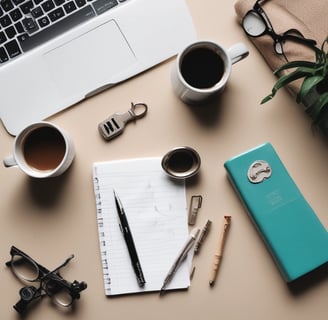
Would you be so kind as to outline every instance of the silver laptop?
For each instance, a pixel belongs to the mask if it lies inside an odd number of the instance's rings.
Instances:
[[[9,134],[16,135],[26,124],[44,119],[80,101],[131,77],[171,57],[196,38],[193,22],[184,0],[0,0],[0,117]]]

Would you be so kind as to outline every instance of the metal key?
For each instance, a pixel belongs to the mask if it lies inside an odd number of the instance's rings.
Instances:
[[[106,140],[110,140],[123,132],[125,126],[127,122],[138,119],[144,116],[147,112],[148,106],[144,103],[131,103],[131,108],[127,113],[121,114],[116,113],[109,117],[98,125],[98,129],[102,137]]]

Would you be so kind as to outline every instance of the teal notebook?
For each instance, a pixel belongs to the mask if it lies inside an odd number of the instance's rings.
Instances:
[[[251,218],[277,264],[285,280],[291,282],[314,270],[328,262],[328,233],[313,210],[305,199],[285,168],[279,157],[270,143],[266,143],[224,162],[224,166],[233,185],[244,203]]]

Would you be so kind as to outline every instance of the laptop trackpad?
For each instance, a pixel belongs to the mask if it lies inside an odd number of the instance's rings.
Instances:
[[[72,98],[81,97],[98,88],[109,84],[121,72],[132,64],[136,62],[136,58],[133,53],[114,20],[108,22],[95,28],[65,44],[46,53],[43,57],[45,59],[46,65],[59,92],[59,95]]]

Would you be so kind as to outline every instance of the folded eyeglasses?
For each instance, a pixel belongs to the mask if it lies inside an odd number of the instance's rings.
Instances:
[[[72,255],[66,259],[63,263],[51,271],[38,263],[29,256],[14,246],[12,246],[10,252],[12,259],[5,264],[10,267],[15,276],[24,283],[39,282],[38,286],[26,286],[19,290],[20,300],[14,305],[14,309],[19,313],[24,313],[26,310],[29,304],[46,295],[50,297],[57,304],[64,307],[68,307],[72,305],[76,299],[80,299],[80,292],[87,288],[87,284],[84,282],[79,282],[75,280],[71,282],[66,281],[60,274],[59,272],[61,268],[67,265],[74,256]]]
[[[287,40],[295,42],[309,47],[314,48],[316,44],[316,40],[304,38],[301,32],[296,29],[290,29],[285,32],[281,34],[277,34],[274,30],[272,25],[268,17],[265,12],[260,5],[259,2],[264,0],[257,0],[254,5],[252,10],[248,11],[244,17],[242,23],[243,28],[247,35],[251,37],[259,37],[265,35],[265,34],[270,35],[274,42],[273,45],[275,52],[280,55],[283,55],[288,62],[288,60],[284,52],[283,45]]]

